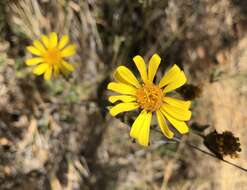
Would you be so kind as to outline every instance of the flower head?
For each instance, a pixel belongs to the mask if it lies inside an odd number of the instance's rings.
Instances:
[[[52,72],[56,78],[60,73],[66,75],[74,70],[74,67],[66,61],[65,62],[64,58],[69,57],[75,54],[76,48],[77,47],[73,44],[68,44],[69,42],[69,37],[66,35],[62,36],[62,37],[59,42],[56,32],[52,32],[49,36],[43,35],[41,37],[41,41],[37,40],[33,40],[33,45],[27,47],[27,50],[31,53],[35,55],[36,57],[29,59],[26,60],[26,65],[31,66],[36,65],[33,70],[33,74],[40,75],[44,74],[44,79],[46,80],[50,80],[51,78]]]
[[[186,78],[184,72],[175,64],[162,78],[158,84],[154,84],[153,81],[159,66],[161,59],[158,54],[154,54],[149,61],[148,70],[143,58],[138,55],[133,58],[133,60],[140,74],[142,80],[140,83],[133,73],[125,66],[119,66],[114,74],[114,79],[117,81],[109,83],[107,88],[112,91],[119,93],[121,95],[113,95],[108,98],[111,103],[121,102],[110,108],[110,113],[113,117],[120,113],[137,109],[141,109],[141,112],[136,119],[131,127],[130,136],[138,141],[138,143],[144,146],[148,146],[149,140],[150,126],[153,112],[155,113],[159,127],[165,136],[170,139],[173,138],[174,134],[169,128],[166,122],[166,118],[181,134],[187,133],[189,129],[185,121],[188,121],[191,117],[191,111],[189,111],[191,103],[190,101],[185,101],[173,98],[167,96],[168,93],[180,87],[186,83]]]

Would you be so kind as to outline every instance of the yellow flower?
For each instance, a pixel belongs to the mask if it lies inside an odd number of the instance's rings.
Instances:
[[[46,80],[50,80],[51,78],[52,72],[56,78],[61,72],[65,75],[66,75],[74,70],[74,67],[66,61],[65,62],[64,58],[69,57],[75,54],[76,48],[77,47],[73,44],[68,44],[69,42],[69,37],[66,35],[62,36],[62,37],[59,42],[56,32],[52,32],[49,36],[43,35],[41,37],[41,41],[37,40],[33,40],[33,45],[29,46],[27,46],[27,50],[36,56],[35,58],[27,59],[25,63],[29,66],[38,65],[33,69],[33,73],[37,75],[41,75],[44,74],[44,79]]]
[[[158,84],[154,84],[153,81],[160,63],[161,59],[158,54],[154,54],[149,61],[148,72],[143,58],[138,55],[133,58],[133,60],[141,76],[142,82],[139,82],[132,72],[126,66],[119,66],[114,74],[114,79],[118,82],[110,82],[107,87],[109,90],[122,94],[120,95],[114,95],[109,97],[109,101],[112,103],[121,102],[114,106],[110,109],[110,113],[113,117],[120,113],[137,109],[141,109],[141,112],[134,122],[131,128],[130,135],[132,138],[136,139],[138,143],[144,146],[148,146],[149,140],[150,126],[153,113],[156,113],[157,122],[162,132],[167,138],[172,139],[174,134],[169,128],[166,122],[166,119],[176,128],[179,133],[183,134],[188,132],[189,128],[185,122],[190,119],[192,114],[189,110],[191,103],[190,101],[185,101],[173,98],[167,96],[168,93],[180,87],[186,83],[187,79],[183,71],[175,64],[162,78]]]

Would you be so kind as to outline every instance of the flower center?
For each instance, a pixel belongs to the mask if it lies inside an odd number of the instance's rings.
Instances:
[[[54,49],[48,49],[46,53],[44,55],[45,62],[47,62],[49,64],[57,64],[61,61],[61,57],[60,52],[57,48],[52,48]]]
[[[157,86],[153,84],[144,84],[142,87],[137,90],[137,95],[136,93],[137,98],[137,102],[138,102],[141,108],[151,112],[158,110],[162,104],[163,93],[161,89]]]

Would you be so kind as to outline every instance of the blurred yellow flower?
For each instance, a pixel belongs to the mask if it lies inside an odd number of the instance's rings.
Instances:
[[[166,96],[166,94],[180,87],[186,83],[187,79],[183,71],[175,64],[162,78],[158,84],[154,84],[153,81],[160,63],[162,59],[155,53],[151,58],[149,62],[148,71],[143,58],[138,55],[133,58],[133,60],[141,76],[142,82],[139,82],[132,72],[126,66],[119,66],[114,74],[114,78],[117,82],[110,82],[107,87],[109,90],[122,94],[120,95],[111,95],[108,100],[112,103],[121,102],[110,109],[110,113],[113,117],[120,113],[137,109],[141,109],[141,112],[134,122],[131,128],[130,135],[132,138],[136,139],[138,143],[144,146],[148,146],[149,140],[150,126],[153,112],[155,112],[158,124],[162,132],[167,138],[172,139],[174,134],[169,128],[166,122],[166,119],[176,128],[179,133],[183,134],[188,132],[189,128],[185,122],[190,119],[192,114],[189,110],[191,103],[190,101],[184,101]]]
[[[76,50],[76,46],[73,44],[69,44],[69,37],[66,35],[62,36],[62,37],[59,42],[56,32],[52,32],[49,36],[43,35],[41,37],[41,41],[37,40],[33,40],[33,45],[29,46],[26,47],[28,51],[36,56],[35,58],[27,59],[26,62],[27,65],[30,66],[36,65],[33,70],[33,74],[40,75],[44,74],[44,79],[46,80],[50,80],[51,78],[52,72],[56,78],[60,73],[66,75],[74,70],[74,68],[71,64],[64,60],[64,58],[69,57],[75,54]]]

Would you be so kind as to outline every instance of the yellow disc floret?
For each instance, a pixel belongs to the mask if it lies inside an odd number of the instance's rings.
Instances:
[[[44,57],[45,62],[51,65],[58,64],[60,63],[62,58],[61,55],[61,54],[58,48],[52,48],[45,52]]]
[[[163,94],[161,89],[157,86],[153,84],[144,84],[141,88],[137,89],[137,95],[136,93],[137,99],[137,101],[142,109],[144,109],[147,111],[152,112],[157,110],[161,107],[162,103],[162,99],[164,95]]]

